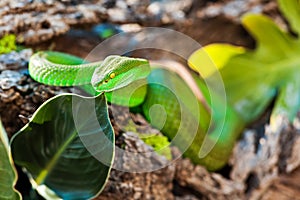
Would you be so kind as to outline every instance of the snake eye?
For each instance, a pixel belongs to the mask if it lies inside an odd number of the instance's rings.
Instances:
[[[111,73],[110,76],[111,80],[112,79],[117,75],[115,73]]]

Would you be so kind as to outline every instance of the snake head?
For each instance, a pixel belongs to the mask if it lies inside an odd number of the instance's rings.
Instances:
[[[108,92],[119,89],[126,86],[135,81],[141,79],[146,78],[150,72],[150,66],[148,61],[144,59],[136,58],[132,58],[114,55],[107,57],[101,64],[98,68],[96,68],[92,78],[91,82],[94,88],[99,92]]]

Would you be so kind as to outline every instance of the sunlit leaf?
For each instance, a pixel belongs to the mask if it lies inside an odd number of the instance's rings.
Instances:
[[[220,74],[222,76],[229,104],[233,106],[245,122],[251,122],[261,114],[275,97],[278,90],[285,91],[284,87],[289,86],[288,82],[296,78],[294,75],[300,65],[300,42],[297,38],[282,30],[269,18],[262,15],[252,14],[248,14],[242,18],[242,24],[256,40],[256,49],[252,50],[239,51],[233,51],[236,47],[231,47],[227,49],[228,53],[227,59],[223,59],[221,49],[223,49],[226,55],[226,47],[219,44],[209,46],[206,52],[213,61],[213,63],[222,63],[218,65],[219,71],[204,78],[211,78]],[[295,6],[298,8],[293,8],[292,14],[286,14],[291,17],[296,24],[300,19],[296,20],[296,12],[299,8],[299,1],[293,0],[291,1],[280,1],[281,7],[285,8],[285,14],[287,7]],[[196,52],[191,59],[196,60],[197,67],[192,67],[201,73],[203,68],[207,67],[210,68],[210,64],[201,62],[201,54]],[[280,106],[278,102],[276,107],[286,108],[285,113],[289,112],[294,113],[295,107]],[[290,120],[294,117],[289,116]],[[282,103],[285,101],[279,101]]]
[[[262,15],[249,14],[242,17],[242,24],[255,39],[256,40],[257,48],[253,53],[255,57],[253,61],[259,62],[263,64],[267,64],[267,62],[279,62],[283,59],[289,59],[299,54],[295,53],[295,49],[299,49],[299,42],[293,37],[289,34],[280,29],[271,19],[267,17]],[[270,68],[275,68],[274,63],[270,63],[268,66],[264,67],[267,71]],[[249,54],[251,51],[250,52],[245,54]]]
[[[8,139],[5,131],[2,125],[1,120],[0,122],[0,199],[3,200],[16,200],[21,199],[20,195],[14,188],[17,178],[16,171],[15,171],[12,159],[10,155],[10,148],[8,143]]]
[[[291,28],[297,35],[284,31],[269,18],[262,15],[248,14],[242,18],[243,25],[253,37],[256,41],[256,48],[253,50],[249,50],[230,56],[224,61],[222,57],[222,52],[219,52],[220,46],[211,45],[195,52],[191,57],[189,61],[189,65],[206,79],[213,79],[221,75],[223,79],[227,97],[230,105],[232,105],[242,121],[246,124],[251,122],[263,113],[270,104],[275,98],[275,102],[270,119],[271,128],[275,131],[278,126],[277,121],[282,117],[286,117],[291,123],[295,118],[300,108],[300,83],[299,78],[300,56],[300,41],[299,37],[300,31],[300,0],[278,0],[279,7],[286,18]],[[219,137],[220,145],[225,144],[232,143],[235,141],[228,138],[226,142]],[[206,52],[213,61],[207,61]],[[206,49],[212,48],[215,50],[203,51]],[[219,150],[218,155],[222,154],[223,150]],[[215,64],[219,71],[215,71],[216,67],[212,65]],[[235,120],[230,119],[234,125]],[[209,71],[206,67],[211,68]],[[222,148],[227,150],[228,147]],[[226,48],[224,46],[224,53]]]
[[[300,1],[298,0],[278,0],[278,5],[280,9],[281,10],[288,21],[292,29],[298,33],[300,33]]]
[[[12,141],[12,154],[14,159],[17,164],[25,168],[31,175],[33,184],[37,187],[38,191],[48,199],[52,199],[54,195],[49,192],[45,192],[47,188],[55,192],[55,194],[64,199],[88,199],[98,194],[103,188],[107,180],[110,171],[114,153],[114,133],[108,117],[107,107],[105,98],[103,94],[96,97],[86,98],[76,95],[66,94],[54,97],[43,104],[35,113],[28,124],[16,134]]]
[[[223,78],[229,100],[243,118],[247,121],[251,121],[258,117],[262,113],[273,98],[275,97],[277,89],[283,86],[290,80],[300,63],[299,55],[300,49],[300,45],[299,40],[293,37],[289,34],[283,31],[270,19],[264,16],[251,14],[245,16],[242,21],[244,26],[257,41],[257,48],[253,51],[248,51],[242,55],[236,56],[229,60],[226,66],[220,70],[220,72]]]
[[[245,52],[245,49],[242,47],[237,47],[232,45],[226,44],[219,44],[215,43],[217,44],[211,44],[204,47],[196,51],[189,57],[188,62],[189,66],[196,71],[198,71],[203,78],[206,78],[213,74],[216,71],[224,67],[228,60],[232,57],[236,55],[238,55]]]
[[[296,116],[298,111],[300,110],[300,90],[299,92],[300,84],[300,78],[299,80],[300,73],[295,73],[293,79],[292,79],[280,88],[276,103],[273,110],[271,115],[270,124],[275,127],[277,115],[278,116],[282,116],[287,118],[292,122]]]

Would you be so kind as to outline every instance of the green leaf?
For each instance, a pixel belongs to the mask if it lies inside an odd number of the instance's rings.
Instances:
[[[284,113],[291,121],[295,116],[295,110],[299,110],[297,88],[299,88],[296,75],[300,64],[299,52],[300,54],[300,40],[289,33],[282,30],[269,18],[263,15],[251,14],[247,14],[242,19],[242,24],[256,40],[256,49],[238,52],[234,47],[230,47],[226,53],[227,45],[214,44],[206,47],[202,50],[196,51],[190,58],[192,68],[196,69],[201,75],[205,70],[208,71],[205,67],[214,68],[209,70],[216,73],[210,73],[204,78],[210,78],[220,73],[223,79],[229,102],[239,114],[246,123],[251,122],[260,115],[275,97],[278,90],[281,92],[272,115],[273,118],[280,113]],[[293,30],[300,33],[300,5],[299,0],[289,0],[291,1],[278,0],[279,6],[289,22]],[[206,52],[212,60],[209,64],[205,58],[203,62],[201,62]],[[211,63],[215,64],[220,71],[217,72]],[[288,100],[288,96],[296,98],[294,101]],[[222,53],[226,55],[224,60]]]
[[[278,5],[284,16],[285,16],[289,23],[292,29],[298,33],[300,33],[300,1],[298,0],[278,0]]]
[[[232,45],[226,44],[221,44],[215,43],[217,44],[211,44],[204,47],[194,52],[188,59],[188,63],[191,68],[200,73],[200,75],[204,78],[206,78],[213,74],[216,71],[224,67],[225,65],[231,57],[241,54],[245,52],[245,49],[242,47],[237,47]]]
[[[16,200],[21,199],[21,198],[20,194],[14,189],[15,182],[16,184],[17,177],[16,173],[10,153],[10,149],[8,141],[7,135],[2,125],[1,120],[0,122],[0,175],[0,199],[3,200]]]
[[[300,44],[298,39],[294,38],[289,34],[281,30],[272,20],[267,17],[260,15],[249,14],[244,17],[242,21],[243,24],[246,28],[257,41],[257,48],[253,51],[248,51],[243,54],[231,58],[225,67],[220,70],[220,72],[223,78],[229,100],[246,122],[252,121],[262,113],[269,104],[276,94],[277,89],[281,87],[292,78],[294,79],[293,75],[300,64],[299,54],[300,52]]]
[[[280,29],[271,19],[265,16],[261,15],[251,14],[246,14],[242,19],[242,24],[256,40],[257,46],[256,50],[253,52],[255,57],[255,61],[260,61],[261,63],[272,62],[278,62],[282,59],[290,59],[292,55],[297,56],[299,55],[295,53],[295,48],[299,50],[299,42],[289,34]],[[268,67],[272,67],[270,64]],[[251,51],[250,52],[245,54],[249,54]]]
[[[292,79],[280,88],[278,97],[276,101],[276,103],[272,111],[271,117],[270,119],[270,123],[273,128],[276,128],[276,120],[277,116],[283,116],[288,118],[291,123],[295,118],[297,114],[297,113],[300,109],[300,94],[299,90],[300,86],[300,78],[299,80],[300,73],[295,73],[293,79]]]
[[[228,114],[224,115],[226,119],[224,129],[224,135],[219,136],[217,146],[221,148],[214,152],[217,155],[209,158],[215,158],[218,156],[225,157],[221,154],[229,150],[230,144],[234,145],[235,137],[228,137],[237,130],[241,130],[243,126],[257,118],[266,108],[275,97],[279,90],[279,95],[276,100],[271,119],[271,125],[276,123],[276,118],[280,115],[285,115],[291,121],[295,118],[296,114],[300,107],[300,83],[299,79],[300,53],[300,39],[282,30],[269,18],[262,15],[248,14],[241,19],[243,25],[256,40],[256,48],[253,50],[237,50],[241,47],[236,47],[217,44],[210,45],[195,52],[189,59],[189,63],[190,67],[197,71],[208,81],[214,81],[221,75],[225,87],[227,98],[234,111],[228,109]],[[300,9],[299,0],[290,0],[292,1],[279,0],[280,7],[290,23],[294,31],[300,32]],[[218,114],[213,119],[218,128],[223,115]],[[212,110],[218,110],[218,107],[212,107]],[[208,137],[214,137],[213,131]],[[216,164],[216,159],[210,161]],[[238,116],[234,115],[237,111]],[[219,81],[217,84],[222,85]],[[216,106],[222,105],[222,101],[221,103]]]
[[[48,190],[54,191],[56,195],[64,199],[88,199],[100,193],[106,183],[111,167],[114,154],[114,133],[109,120],[105,96],[102,94],[96,97],[88,98],[72,94],[65,94],[54,97],[43,104],[35,113],[28,124],[16,134],[12,141],[12,154],[16,164],[25,167],[32,177],[32,183],[37,186],[39,193],[48,199],[52,199],[53,195]]]
[[[300,60],[299,56],[300,50],[300,41],[296,38],[280,29],[271,19],[262,15],[252,14],[248,14],[241,19],[243,25],[256,40],[257,44],[256,49],[252,50],[239,51],[233,47],[226,53],[226,47],[218,44],[215,46],[211,45],[208,49],[213,48],[206,52],[213,61],[212,62],[217,64],[219,71],[215,73],[205,78],[212,78],[220,73],[223,79],[227,95],[229,102],[239,114],[243,120],[247,123],[251,122],[263,112],[276,95],[278,89],[285,87],[286,83],[296,78],[293,75],[297,70],[300,65]],[[201,66],[200,56],[195,52],[193,60],[198,60],[198,65],[195,69],[200,72],[206,66]],[[227,54],[226,59],[222,56],[217,56],[223,54],[219,49],[224,49],[224,54]],[[292,4],[296,2],[293,1],[286,1]]]
[[[274,74],[264,71],[265,64],[259,62],[255,62],[255,56],[250,54],[245,54],[232,58],[228,63],[220,72],[223,78],[224,83],[227,97],[229,102],[239,114],[245,122],[249,122],[255,119],[259,115],[260,115],[276,94],[276,87],[272,86],[276,81]]]

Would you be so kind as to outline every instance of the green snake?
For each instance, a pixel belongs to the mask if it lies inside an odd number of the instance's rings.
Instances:
[[[217,101],[214,105],[210,105],[211,98],[218,99],[218,94],[211,93],[208,89],[204,81],[196,74],[191,71],[189,77],[196,85],[203,95],[212,112],[216,113],[213,117],[202,99],[197,98],[187,82],[181,78],[178,74],[173,71],[162,68],[150,66],[149,61],[144,59],[124,57],[120,56],[109,56],[103,61],[88,63],[78,57],[63,53],[51,51],[44,52],[38,52],[31,57],[29,64],[29,73],[33,79],[44,84],[59,86],[81,86],[84,90],[93,95],[104,92],[110,102],[137,108],[154,127],[158,127],[182,152],[196,164],[204,165],[207,169],[212,171],[220,169],[226,164],[236,140],[244,125],[236,114],[221,101]],[[208,149],[205,155],[201,157],[201,151],[205,151],[207,147],[213,147]],[[225,112],[217,112],[226,106]],[[218,123],[222,118],[226,119],[224,123]]]

